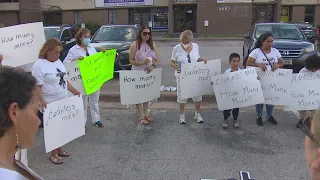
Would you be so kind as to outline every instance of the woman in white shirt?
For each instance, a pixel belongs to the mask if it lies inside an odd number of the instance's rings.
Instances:
[[[173,50],[171,60],[171,66],[175,69],[175,73],[177,85],[177,102],[179,103],[180,107],[180,117],[179,122],[180,124],[184,124],[186,123],[184,110],[185,112],[185,103],[186,105],[188,99],[182,99],[181,97],[180,80],[180,76],[181,64],[194,63],[196,63],[202,61],[207,64],[207,59],[200,58],[198,45],[196,43],[192,43],[193,38],[193,34],[191,30],[187,30],[183,32],[182,32],[179,39],[180,39],[180,43],[173,48]],[[201,102],[202,100],[202,96],[198,96],[192,98],[195,104],[196,110],[194,118],[198,123],[202,123],[203,119],[200,113]]]
[[[43,112],[47,104],[66,98],[68,90],[75,95],[80,95],[80,92],[74,88],[73,88],[71,84],[67,82],[66,71],[65,67],[59,58],[60,57],[60,53],[63,47],[60,41],[54,38],[49,38],[42,47],[39,54],[39,60],[36,61],[32,68],[32,75],[36,78],[37,90],[38,95]],[[52,151],[51,151],[49,159],[55,164],[59,164],[64,163],[60,157],[67,157],[71,154],[60,148],[58,148]]]
[[[0,94],[0,108],[0,145],[1,149],[0,154],[0,180],[23,180],[27,179],[34,180],[42,180],[42,178],[29,168],[13,157],[20,148],[30,148],[34,143],[39,124],[39,120],[37,116],[37,113],[39,105],[39,101],[36,90],[36,80],[30,74],[16,68],[0,67],[0,85],[1,89]]]
[[[73,61],[83,60],[85,56],[89,56],[97,53],[96,49],[90,44],[90,31],[86,28],[81,28],[76,34],[76,43],[78,43],[71,48],[70,48],[68,53],[66,57],[63,62],[65,64],[69,63]],[[90,109],[92,122],[95,126],[100,128],[104,126],[101,122],[100,114],[99,109],[99,102],[100,90],[99,90],[94,93],[89,95],[83,95],[84,108],[85,114],[85,118],[87,119],[88,100],[90,103]]]
[[[279,51],[276,49],[272,47],[273,43],[273,35],[270,33],[265,33],[260,36],[255,45],[255,49],[251,52],[248,58],[246,65],[249,66],[260,67],[263,71],[270,70],[274,71],[279,68],[283,67],[284,63],[284,61]],[[267,104],[266,107],[267,117],[267,121],[275,125],[279,123],[274,119],[273,115],[273,111],[274,105],[271,105]],[[262,115],[263,108],[263,104],[258,104],[256,105],[256,109],[257,117],[256,122],[258,126],[263,126]]]

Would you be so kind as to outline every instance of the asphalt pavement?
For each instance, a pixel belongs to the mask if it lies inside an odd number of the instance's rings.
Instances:
[[[301,130],[294,127],[297,119],[293,113],[276,110],[274,115],[280,124],[276,126],[267,123],[262,127],[258,127],[255,123],[255,112],[254,107],[241,108],[239,120],[241,128],[237,130],[230,126],[228,130],[221,129],[222,113],[210,107],[204,110],[202,115],[205,120],[204,124],[197,124],[193,118],[194,111],[190,109],[186,112],[187,124],[183,125],[178,124],[179,111],[168,104],[161,108],[150,110],[155,122],[145,127],[139,124],[135,108],[128,108],[112,106],[101,102],[100,106],[103,123],[105,127],[100,129],[88,124],[86,135],[75,140],[64,147],[73,154],[69,157],[64,159],[64,165],[54,165],[49,161],[44,148],[43,129],[39,130],[36,137],[36,143],[28,152],[29,166],[48,180],[124,180],[128,179],[137,180],[199,180],[203,178],[213,178],[218,179],[235,178],[239,179],[238,171],[249,171],[254,180],[287,180],[310,179],[304,155],[304,136]]]

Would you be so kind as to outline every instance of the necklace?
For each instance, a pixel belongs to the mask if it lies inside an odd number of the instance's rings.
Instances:
[[[16,171],[12,168],[11,168],[7,165],[1,160],[0,159],[0,163],[3,165],[7,168],[11,170]]]

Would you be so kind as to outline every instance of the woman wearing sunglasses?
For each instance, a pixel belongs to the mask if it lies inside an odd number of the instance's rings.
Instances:
[[[97,53],[96,49],[90,44],[90,36],[91,32],[86,28],[81,28],[76,34],[75,39],[76,37],[76,45],[69,49],[69,51],[66,57],[63,62],[65,64],[72,62],[72,61],[83,60],[85,56],[89,56]],[[99,90],[94,93],[87,96],[88,95],[83,95],[83,97],[85,116],[85,117],[87,121],[87,116],[88,102],[89,100],[90,106],[90,110],[91,114],[92,122],[95,126],[99,128],[103,127],[103,125],[100,120],[101,120],[100,116],[99,107],[99,102],[100,90]]]
[[[180,43],[173,48],[173,50],[171,60],[171,66],[175,69],[175,73],[177,85],[177,101],[180,105],[180,117],[179,122],[180,124],[184,124],[186,123],[184,110],[185,112],[185,103],[186,105],[188,99],[181,99],[180,78],[180,76],[181,64],[192,63],[203,61],[204,63],[208,63],[206,59],[200,58],[198,45],[196,43],[192,43],[193,38],[193,34],[191,30],[187,30],[183,32],[182,32],[179,39],[180,39]],[[202,123],[203,121],[202,115],[200,114],[200,110],[202,98],[202,96],[192,97],[194,103],[195,103],[196,110],[194,118],[198,123]]]
[[[152,40],[152,37],[150,29],[146,26],[142,26],[139,31],[136,38],[136,41],[131,44],[129,56],[130,63],[132,64],[132,70],[138,70],[145,71],[148,73],[152,71],[156,66],[159,62],[159,56],[156,45],[155,44]],[[141,104],[137,104],[136,107],[140,116],[140,123],[144,125],[149,125],[152,121],[152,119],[149,114],[149,102],[146,102]]]

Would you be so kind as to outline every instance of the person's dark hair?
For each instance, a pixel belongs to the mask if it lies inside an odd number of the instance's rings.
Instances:
[[[80,46],[82,43],[81,38],[84,34],[91,33],[89,29],[85,28],[80,28],[76,33],[75,37],[76,41],[76,44]]]
[[[320,69],[320,56],[316,55],[312,55],[308,57],[307,57],[305,61],[305,68],[309,70],[316,69]]]
[[[148,29],[150,30],[149,41],[148,39],[147,44],[152,48],[150,49],[154,50],[152,36],[151,29],[144,25],[142,26],[141,26],[138,33],[136,37],[137,48],[140,49],[141,43],[141,35],[144,29]]]
[[[267,33],[263,33],[257,40],[254,46],[254,48],[261,48],[262,47],[262,43],[267,40],[268,37],[273,37],[273,34],[270,32],[265,32]]]
[[[36,81],[34,77],[30,74],[20,69],[9,67],[4,66],[0,68],[0,108],[1,106],[0,113],[0,137],[4,136],[5,131],[12,126],[12,122],[9,117],[8,113],[8,109],[11,104],[15,102],[18,104],[19,108],[23,109],[29,104],[36,86]]]
[[[230,53],[229,60],[230,63],[232,59],[235,58],[239,58],[240,60],[240,55],[237,53],[232,53],[231,55]]]

